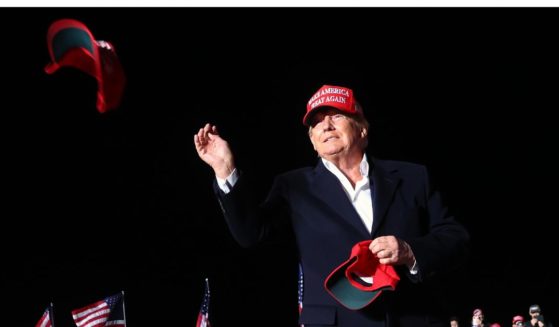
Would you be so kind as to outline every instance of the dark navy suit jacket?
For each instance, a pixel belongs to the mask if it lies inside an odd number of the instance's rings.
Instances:
[[[320,161],[315,168],[309,167],[291,171],[276,177],[270,193],[263,203],[257,203],[251,193],[250,181],[242,174],[230,193],[225,194],[214,183],[214,188],[232,235],[243,247],[251,246],[265,239],[275,229],[283,225],[290,226],[294,232],[304,273],[304,299],[300,322],[308,326],[403,326],[407,327],[436,326],[447,326],[448,317],[442,308],[440,284],[437,277],[462,263],[467,256],[469,237],[467,231],[451,216],[442,201],[439,193],[432,188],[426,167],[411,163],[370,159],[370,175],[374,222],[370,234],[345,193],[338,179]],[[394,292],[385,292],[366,308],[358,311],[351,311],[340,305],[328,294],[323,285],[326,278],[332,270],[348,259],[353,245],[383,235],[393,235],[409,243],[415,255],[419,269],[419,275],[411,275],[406,267],[397,267],[401,280]]]

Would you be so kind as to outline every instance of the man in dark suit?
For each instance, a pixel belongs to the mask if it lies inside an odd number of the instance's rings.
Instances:
[[[250,196],[252,187],[246,175],[237,170],[232,152],[227,142],[221,138],[215,126],[207,124],[194,136],[194,144],[201,159],[212,167],[216,175],[215,191],[232,235],[243,246],[248,247],[258,243],[282,226],[289,226],[294,233],[304,274],[303,304],[299,322],[307,326],[394,326],[415,327],[448,325],[447,313],[442,310],[440,276],[464,262],[468,252],[469,234],[450,214],[430,182],[426,167],[417,164],[382,160],[367,156],[369,124],[351,89],[339,86],[324,85],[309,100],[303,122],[307,126],[310,139],[320,158],[317,165],[288,172],[277,176],[265,202],[258,204]],[[394,292],[384,292],[370,304],[359,310],[348,309],[326,291],[324,284],[331,271],[347,260],[354,244],[365,240],[372,240],[369,249],[381,264],[394,266],[401,279]]]

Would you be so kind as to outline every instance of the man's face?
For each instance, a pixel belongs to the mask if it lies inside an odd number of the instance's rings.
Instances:
[[[473,319],[478,320],[481,322],[483,322],[484,317],[483,314],[484,313],[476,313],[473,315]]]
[[[326,159],[351,153],[351,151],[360,150],[360,146],[361,138],[365,137],[366,131],[360,129],[357,124],[352,118],[347,116],[332,108],[328,108],[319,111],[312,116],[310,120],[310,138],[314,148],[320,156]]]

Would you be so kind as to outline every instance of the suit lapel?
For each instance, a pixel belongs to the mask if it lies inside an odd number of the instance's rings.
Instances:
[[[319,162],[315,169],[315,174],[313,184],[313,190],[318,197],[329,207],[332,209],[341,217],[362,235],[362,239],[371,239],[367,229],[363,223],[362,220],[348,198],[342,186],[336,176],[329,171],[323,164],[320,159]]]
[[[393,199],[394,193],[400,181],[400,178],[389,172],[376,161],[372,160],[373,164],[372,175],[373,192],[372,191],[373,203],[373,223],[371,235],[374,237],[386,216],[387,211],[391,204]]]

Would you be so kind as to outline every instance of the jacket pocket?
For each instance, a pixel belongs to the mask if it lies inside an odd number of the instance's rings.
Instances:
[[[304,306],[299,319],[300,324],[313,325],[317,325],[336,326],[336,307],[332,306],[307,305]]]

